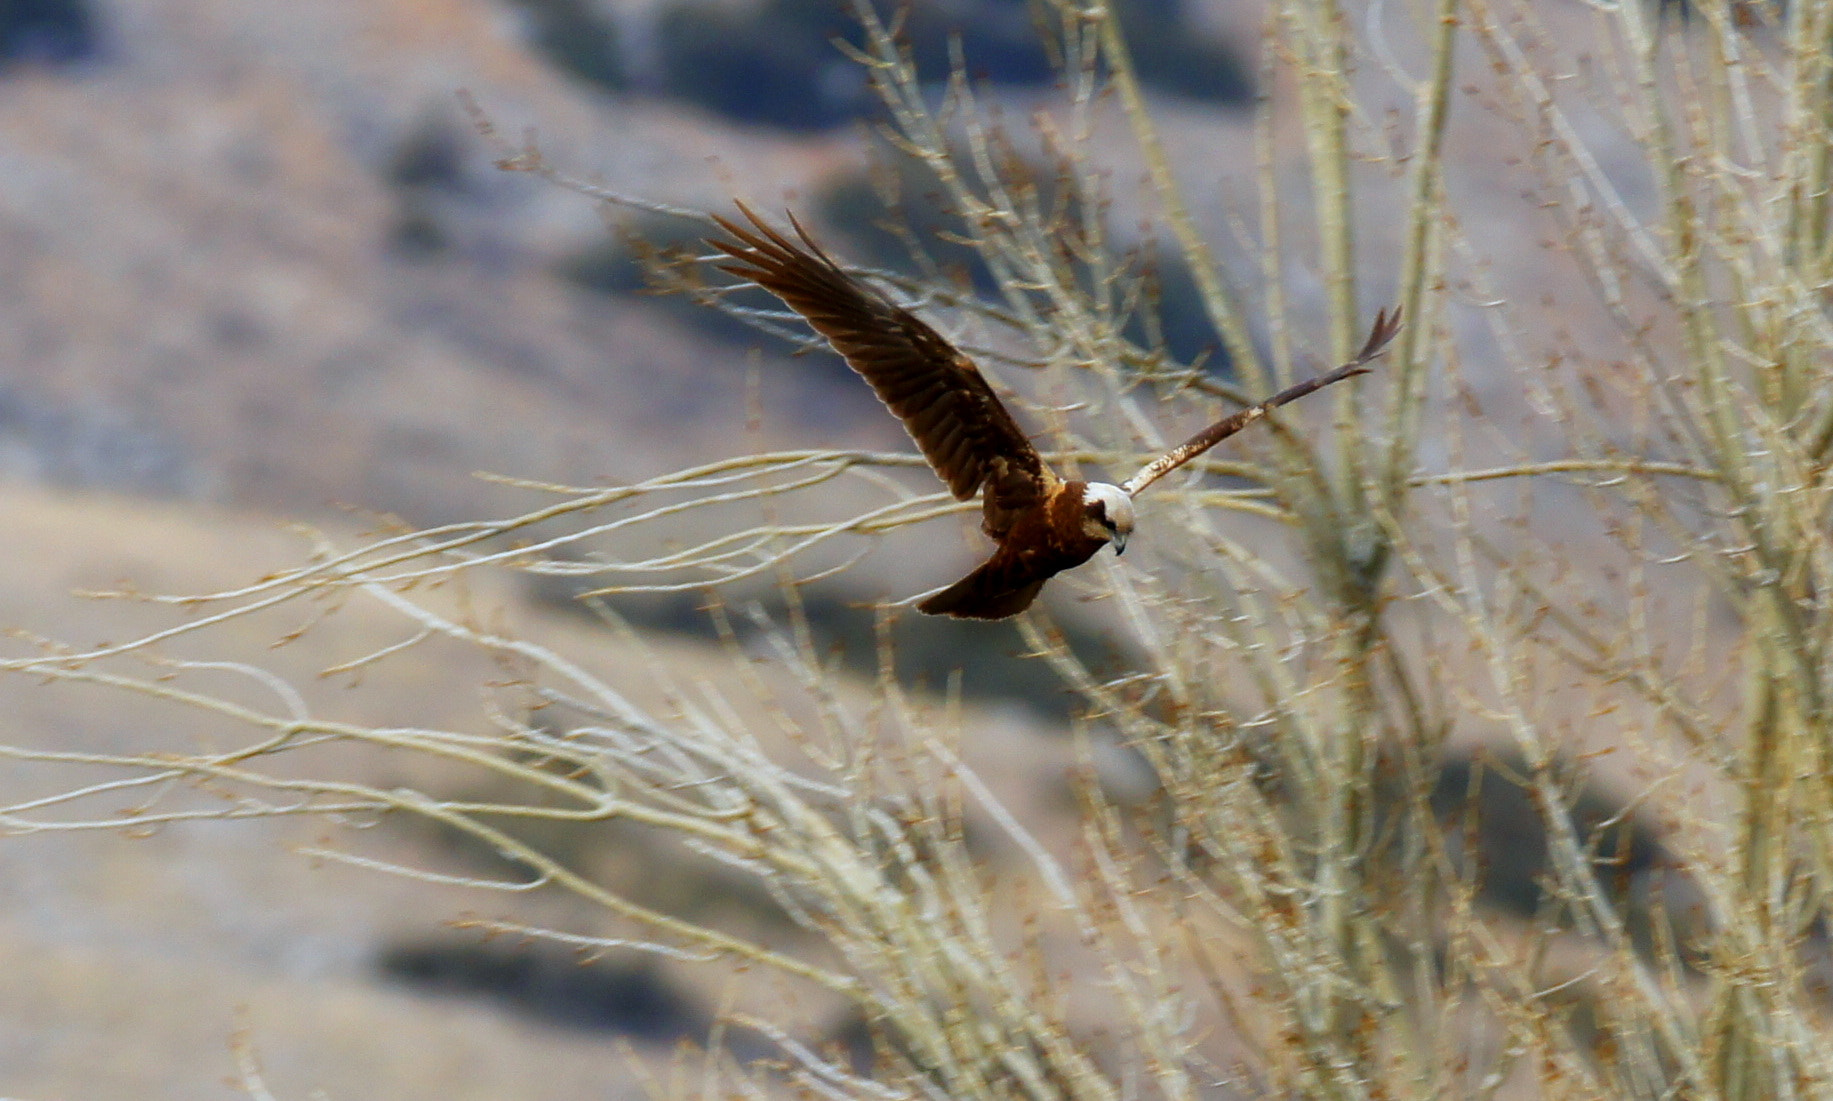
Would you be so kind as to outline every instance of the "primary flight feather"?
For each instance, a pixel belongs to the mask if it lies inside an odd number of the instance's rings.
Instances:
[[[791,216],[796,240],[773,228],[741,203],[749,228],[715,215],[714,219],[730,238],[708,242],[734,259],[721,268],[773,293],[819,332],[901,420],[931,466],[958,500],[983,493],[983,531],[999,545],[990,558],[961,580],[919,603],[920,612],[986,621],[1007,618],[1028,607],[1051,575],[1081,564],[1110,542],[1121,553],[1134,526],[1133,495],[1281,405],[1365,371],[1400,328],[1400,311],[1379,313],[1367,343],[1351,361],[1214,423],[1119,486],[1063,480],[1049,468],[973,362],[919,318],[843,271]]]

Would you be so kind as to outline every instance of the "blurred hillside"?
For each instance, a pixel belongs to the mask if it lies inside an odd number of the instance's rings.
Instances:
[[[573,483],[627,478],[722,452],[745,424],[741,355],[641,296],[596,294],[563,277],[565,262],[607,238],[598,213],[576,195],[496,172],[456,107],[455,91],[466,87],[511,133],[535,123],[554,161],[615,190],[697,208],[723,207],[736,194],[775,209],[864,167],[857,129],[748,124],[681,94],[686,80],[717,80],[732,68],[713,53],[682,54],[681,29],[740,19],[737,9],[595,7],[586,0],[394,0],[359,6],[316,0],[267,7],[224,0],[68,2],[66,17],[14,29],[13,62],[0,89],[0,226],[7,252],[0,345],[0,470],[54,484],[166,495],[299,513],[337,502],[397,512],[417,522],[476,515],[503,502],[469,476],[476,469]],[[762,374],[753,447],[808,441],[808,388],[832,379],[774,365]],[[737,52],[772,41],[792,59],[814,48],[837,63],[829,38],[842,20],[752,12],[784,33],[728,37]],[[894,440],[869,400],[842,400],[817,427],[822,442]],[[748,81],[751,105],[806,102],[802,65],[788,65],[779,92],[767,76]],[[866,116],[853,101],[828,121]],[[581,51],[605,58],[603,72],[585,65]]]

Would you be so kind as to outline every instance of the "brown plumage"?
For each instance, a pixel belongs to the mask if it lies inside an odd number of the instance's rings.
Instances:
[[[715,215],[715,220],[731,239],[708,242],[734,259],[721,269],[760,285],[806,319],[863,378],[903,423],[927,460],[958,500],[983,492],[983,531],[999,545],[990,558],[960,581],[920,602],[918,609],[929,614],[989,620],[1011,617],[1029,606],[1050,576],[1083,563],[1110,541],[1122,552],[1133,525],[1132,497],[1144,488],[1281,405],[1366,370],[1400,328],[1400,314],[1379,313],[1367,343],[1354,359],[1330,372],[1296,384],[1264,402],[1220,420],[1145,468],[1121,486],[1063,480],[1050,470],[975,365],[926,323],[843,271],[791,216],[799,242],[772,228],[741,203],[749,228]]]

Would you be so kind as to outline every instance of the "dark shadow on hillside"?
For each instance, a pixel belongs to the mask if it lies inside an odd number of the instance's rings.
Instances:
[[[58,66],[94,60],[100,55],[102,42],[96,12],[88,0],[6,0],[0,3],[0,71],[23,65]]]
[[[505,0],[521,19],[524,36],[556,68],[572,77],[609,90],[624,90],[628,85],[628,76],[622,42],[616,24],[606,9],[590,0]]]
[[[384,169],[383,177],[395,201],[395,219],[389,235],[389,249],[400,258],[419,261],[435,259],[455,244],[455,229],[466,221],[457,214],[474,201],[477,190],[471,177],[479,157],[468,133],[441,114],[428,116],[398,141]]]
[[[889,640],[900,685],[937,694],[955,690],[966,700],[1018,703],[1045,720],[1065,723],[1077,713],[1076,702],[1048,663],[1025,656],[1025,645],[1013,623],[966,623],[907,611],[896,615],[889,626]],[[873,603],[829,585],[805,589],[800,599],[818,657],[832,667],[870,680],[880,671],[879,614]],[[695,593],[621,595],[605,602],[612,613],[640,630],[715,641],[720,637],[704,595]],[[1057,617],[1068,648],[1097,672],[1129,668],[1123,648],[1110,636]],[[584,586],[558,579],[541,579],[536,583],[535,598],[546,605],[592,615],[591,607],[575,596]],[[727,618],[745,646],[765,633],[743,609],[732,609]],[[787,612],[777,598],[761,604],[764,619],[774,625],[788,624]]]
[[[976,250],[968,244],[966,228],[915,162],[901,158],[891,167],[892,179],[860,173],[844,176],[826,186],[815,200],[822,219],[847,240],[846,256],[863,265],[891,270],[909,270],[913,252],[920,251],[944,272],[987,299],[997,299],[1000,288]],[[1209,319],[1195,279],[1183,257],[1154,242],[1139,247],[1128,264],[1139,282],[1139,293],[1121,331],[1130,342],[1172,363],[1226,375],[1229,364],[1219,334]],[[1047,212],[1067,210],[1070,187],[1045,166],[1008,162],[1004,173],[1038,197],[1039,208]]]
[[[1477,882],[1482,897],[1497,909],[1531,918],[1547,904],[1546,887],[1553,873],[1546,824],[1524,779],[1528,774],[1524,763],[1513,751],[1487,750],[1477,755],[1453,757],[1442,765],[1429,804],[1445,829],[1454,860]],[[1592,847],[1594,867],[1620,904],[1651,891],[1650,881],[1678,864],[1662,845],[1656,830],[1594,784],[1583,784],[1570,791],[1563,813],[1574,832]]]
[[[1742,30],[1778,30],[1784,26],[1790,7],[1788,0],[1732,0],[1727,6],[1734,26]],[[1698,5],[1692,0],[1656,0],[1654,6],[1662,16],[1671,18],[1682,28],[1698,18],[1703,18],[1696,9]]]
[[[1531,786],[1529,764],[1510,748],[1489,747],[1445,758],[1433,780],[1427,806],[1442,833],[1456,875],[1475,886],[1478,898],[1492,909],[1526,920],[1566,925],[1571,919],[1557,881],[1547,816]],[[1552,764],[1563,800],[1552,810],[1586,847],[1594,877],[1642,950],[1649,951],[1662,944],[1676,944],[1689,967],[1701,963],[1696,950],[1709,922],[1703,895],[1662,840],[1661,831],[1622,800],[1595,782],[1579,778],[1571,761]],[[1406,818],[1405,789],[1398,777],[1385,772],[1378,788],[1386,805],[1379,813],[1385,821],[1399,825]]]
[[[710,270],[692,265],[692,258],[712,252],[705,239],[715,233],[709,225],[676,217],[636,214],[611,234],[598,239],[561,262],[558,274],[581,288],[603,295],[638,297],[692,331],[738,349],[783,344],[735,316],[698,299],[688,288],[700,286]],[[759,288],[746,288],[732,292],[726,299],[738,307],[781,311],[781,303]],[[816,360],[833,369],[833,377],[850,374],[836,356],[821,356]]]
[[[656,16],[651,41],[640,59],[628,51],[609,8],[584,0],[506,0],[522,18],[527,39],[559,70],[606,90],[675,97],[737,122],[796,132],[815,132],[883,114],[863,69],[835,45],[863,48],[864,34],[845,0],[765,0],[749,4],[718,0],[674,0]],[[1040,87],[1058,79],[1031,5],[1024,0],[919,0],[880,13],[893,23],[923,82],[940,85],[952,72],[957,43],[969,77],[980,83],[1008,87]],[[1254,94],[1248,70],[1225,43],[1195,31],[1181,0],[1119,0],[1117,11],[1142,82],[1154,91],[1208,103],[1244,107]]]
[[[397,944],[384,949],[375,963],[378,973],[391,981],[437,995],[485,999],[536,1020],[578,1030],[613,1033],[646,1042],[705,1041],[713,1023],[710,1015],[669,984],[657,968],[642,960],[589,959],[553,945],[528,943],[429,942]]]

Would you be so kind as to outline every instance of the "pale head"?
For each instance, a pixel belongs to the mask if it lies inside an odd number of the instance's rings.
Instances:
[[[1112,542],[1117,554],[1123,553],[1135,522],[1132,499],[1121,487],[1105,483],[1090,483],[1085,488],[1083,502],[1085,507],[1084,534]]]

